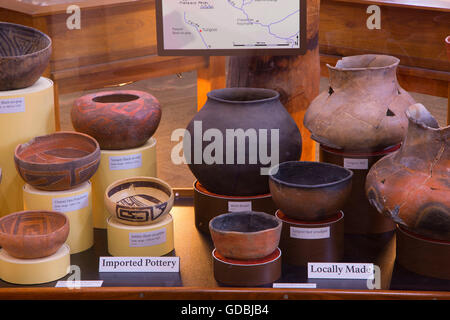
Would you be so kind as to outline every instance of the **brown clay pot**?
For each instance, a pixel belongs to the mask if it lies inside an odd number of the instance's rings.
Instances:
[[[312,132],[312,138],[322,145],[336,149],[351,151],[377,151],[400,143],[403,139],[406,132],[408,122],[405,113],[407,107],[414,103],[412,97],[398,85],[396,74],[396,70],[400,60],[392,56],[380,55],[360,55],[347,57],[338,61],[335,67],[328,65],[330,86],[328,91],[322,93],[311,103],[304,117],[304,125]]]
[[[20,89],[32,86],[41,76],[48,65],[50,58],[52,41],[47,35],[36,29],[12,23],[0,22],[0,91],[13,90]]]
[[[69,220],[65,214],[59,212],[49,211],[23,211],[10,214],[0,218],[0,246],[11,256],[22,259],[33,259],[46,257],[55,253],[64,243],[67,239],[69,232]]]
[[[117,218],[121,223],[129,225],[146,225],[158,222],[170,212],[174,202],[174,194],[172,189],[167,183],[160,179],[151,177],[131,177],[114,182],[106,188],[104,197],[105,205],[109,213]]]
[[[366,194],[371,204],[380,212],[388,215],[396,222],[412,232],[438,240],[450,241],[450,126],[440,128],[437,122],[422,104],[414,104],[408,108],[406,113],[409,120],[408,132],[405,140],[399,150],[379,160],[370,170],[366,182]]]
[[[85,134],[74,132],[57,132],[52,134],[37,137],[26,143],[17,146],[15,150],[14,158],[17,171],[25,182],[38,189],[50,191],[58,191],[71,189],[83,183],[91,178],[98,168],[100,161],[100,149],[98,144],[95,139]]]
[[[226,213],[215,217],[209,222],[210,233],[216,249],[223,256],[230,259],[247,260],[264,258],[274,252],[278,246],[280,238],[282,225],[280,221],[275,218],[275,216],[260,212],[249,211],[245,212]]]
[[[128,149],[138,147],[146,143],[155,132],[160,122],[162,112],[158,100],[150,94],[145,92],[132,90],[125,91],[110,91],[95,93],[83,96],[76,100],[71,111],[71,118],[73,126],[75,130],[89,135],[95,138],[98,142],[101,149]]]
[[[331,164],[319,162],[296,161],[282,163],[272,168],[269,173],[269,185],[273,200],[287,217],[304,221],[315,221],[324,220],[336,215],[342,208],[346,202],[351,192],[353,172],[343,167]]]

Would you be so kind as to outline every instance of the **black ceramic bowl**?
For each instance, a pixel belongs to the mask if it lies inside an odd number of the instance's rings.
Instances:
[[[285,215],[293,219],[305,221],[318,221],[330,218],[338,213],[343,207],[351,192],[353,172],[343,167],[331,164],[319,162],[295,161],[285,162],[271,168],[269,172],[269,185],[273,200]]]
[[[16,24],[0,22],[0,91],[13,90],[20,89],[32,86],[42,75],[48,65],[50,58],[52,41],[47,35],[36,29]]]

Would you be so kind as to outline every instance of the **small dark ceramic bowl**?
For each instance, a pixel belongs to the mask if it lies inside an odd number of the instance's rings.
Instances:
[[[60,212],[48,211],[23,211],[10,214],[0,218],[0,246],[11,256],[21,259],[33,259],[47,257],[57,252],[67,239],[69,232],[69,221],[66,215]]]
[[[263,258],[274,252],[278,246],[281,233],[282,223],[272,215],[260,212],[250,212],[242,212],[228,213],[217,216],[210,221],[209,225],[210,233],[216,249],[220,254],[229,259],[246,260]]]
[[[353,172],[340,166],[319,162],[292,161],[285,162],[271,168],[269,172],[269,185],[274,202],[281,210],[285,215],[293,219],[305,221],[318,221],[330,218],[335,215],[343,207],[351,192]]]
[[[0,22],[0,91],[13,90],[25,88],[32,86],[42,75],[48,65],[50,58],[52,41],[47,35],[36,29],[16,24]]]
[[[94,174],[98,168],[100,161],[100,149],[96,140],[85,134],[74,132],[57,132],[49,135],[37,137],[26,143],[17,146],[15,152],[14,157],[16,168],[22,178],[25,182],[38,189],[49,191],[56,191],[67,190],[76,187],[90,179]]]
[[[172,188],[164,181],[160,179],[152,177],[132,177],[116,181],[107,187],[104,196],[105,205],[109,213],[117,218],[121,223],[129,225],[147,225],[155,223],[159,221],[169,213],[174,203],[174,194]]]

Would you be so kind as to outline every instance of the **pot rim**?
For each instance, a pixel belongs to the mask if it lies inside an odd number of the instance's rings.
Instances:
[[[22,55],[8,56],[0,56],[0,59],[6,59],[13,60],[19,58],[25,58],[30,56],[39,54],[52,48],[52,41],[50,37],[46,34],[39,30],[38,29],[23,25],[19,24],[12,23],[6,22],[0,22],[0,26],[3,25],[8,25],[13,26],[17,28],[21,28],[30,30],[42,36],[47,39],[48,43],[48,45],[44,48],[40,50],[30,53]]]
[[[106,189],[104,195],[104,199],[112,204],[117,205],[117,202],[113,201],[108,194],[111,189],[121,184],[129,182],[143,181],[147,181],[154,182],[167,188],[170,192],[168,199],[161,203],[165,203],[169,204],[174,202],[174,192],[172,187],[165,181],[155,177],[139,176],[134,176],[136,177],[131,177],[123,179],[118,180],[110,184]],[[140,207],[139,208],[130,206],[121,206],[134,209],[148,209],[153,207],[157,205],[156,203],[155,205]],[[171,211],[169,209],[167,212]]]
[[[67,215],[65,213],[57,211],[47,210],[24,210],[17,212],[11,213],[1,218],[0,219],[0,223],[3,219],[4,220],[13,216],[30,213],[40,213],[51,214],[61,216],[64,218],[64,224],[57,229],[49,233],[44,234],[22,235],[16,235],[9,233],[7,233],[0,231],[0,233],[10,238],[30,238],[47,237],[61,232],[69,223],[69,219]]]
[[[313,189],[328,187],[343,183],[353,178],[353,171],[344,167],[333,164],[323,162],[311,161],[287,161],[274,166],[269,170],[269,180],[273,180],[277,183],[290,187],[296,188]],[[293,183],[286,182],[274,177],[273,172],[277,167],[278,170],[280,166],[284,164],[293,164],[291,163],[300,164],[311,164],[315,166],[322,166],[335,168],[347,172],[347,176],[342,179],[328,183],[312,185],[297,184]]]
[[[253,104],[273,101],[279,99],[280,95],[278,91],[270,89],[264,88],[231,87],[233,88],[226,88],[213,90],[207,93],[208,100],[209,99],[230,104]],[[229,100],[216,96],[216,94],[234,91],[250,91],[270,94],[274,95],[270,97],[254,100],[241,101],[237,100]]]
[[[428,114],[431,117],[437,122],[437,121],[434,117],[424,105],[420,103],[416,103],[410,106],[409,106],[405,112],[407,118],[409,122],[411,122],[428,130],[430,130],[436,132],[443,132],[450,131],[450,125],[445,126],[443,127],[439,126],[439,123],[437,128],[429,126],[423,121],[413,116],[409,110],[412,107],[416,105],[420,105]]]
[[[401,60],[394,56],[389,55],[373,54],[367,54],[363,55],[359,55],[347,56],[343,57],[337,61],[335,66],[328,64],[325,65],[331,70],[336,71],[357,71],[376,70],[380,70],[394,68],[398,66]],[[394,62],[390,64],[385,66],[377,67],[337,67],[336,65],[340,62],[338,61],[342,61],[345,59],[351,59],[357,57],[361,57],[364,56],[383,56],[391,58]]]
[[[82,161],[91,157],[98,152],[100,155],[100,147],[96,139],[95,139],[89,135],[82,133],[74,131],[59,131],[47,135],[37,136],[26,142],[21,144],[17,145],[14,152],[14,157],[18,162],[27,164],[31,164],[39,166],[48,166],[50,165],[55,167],[68,165],[66,164],[71,163]],[[34,143],[36,139],[45,138],[51,136],[58,135],[62,135],[64,134],[76,135],[81,136],[94,143],[95,147],[95,150],[88,154],[82,157],[76,158],[66,162],[60,163],[45,163],[39,162],[27,161],[18,155],[20,149],[27,147],[33,143]]]
[[[275,231],[282,228],[282,222],[277,219],[276,217],[266,213],[257,211],[244,211],[240,212],[230,212],[218,215],[211,219],[209,223],[209,227],[211,231],[222,234],[238,234],[255,235],[273,231]],[[224,217],[225,216],[245,214],[250,214],[248,213],[254,214],[259,216],[263,216],[272,220],[276,222],[277,224],[275,227],[269,228],[262,230],[250,232],[234,231],[221,230],[213,227],[212,225],[213,221]]]

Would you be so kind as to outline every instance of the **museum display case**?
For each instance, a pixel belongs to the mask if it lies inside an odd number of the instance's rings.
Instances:
[[[450,156],[449,152],[450,92],[450,2],[443,0],[417,1],[354,0],[238,1],[90,0],[0,0],[0,163],[0,299],[237,299],[266,300],[314,299],[450,299]]]

